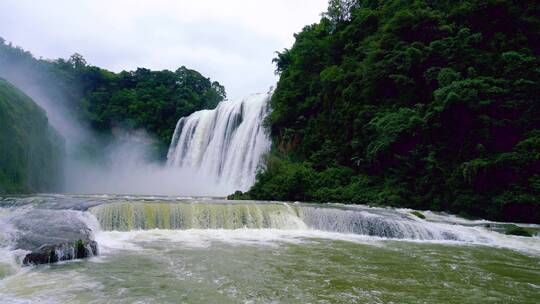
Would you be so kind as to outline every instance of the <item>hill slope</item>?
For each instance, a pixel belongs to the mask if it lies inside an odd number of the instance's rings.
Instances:
[[[328,11],[319,23],[305,27],[291,49],[281,52],[275,60],[280,77],[271,105],[273,109],[269,122],[275,146],[267,167],[247,196],[251,198],[376,204],[448,211],[500,220],[540,222],[540,25],[540,3],[535,1],[483,0],[443,1],[413,0],[332,0]]]
[[[56,191],[61,183],[62,167],[63,140],[49,125],[45,112],[28,97],[6,81],[0,78],[0,194],[11,193],[40,192]]]

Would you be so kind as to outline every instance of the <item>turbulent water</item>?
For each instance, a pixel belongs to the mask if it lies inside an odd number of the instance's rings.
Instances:
[[[472,221],[445,214],[425,212],[426,219],[417,218],[407,209],[371,208],[366,206],[324,205],[272,202],[242,202],[174,197],[41,195],[36,196],[0,198],[0,303],[310,303],[538,303],[540,291],[540,239],[505,235],[497,232],[503,224],[485,221]],[[20,238],[25,239],[28,231],[38,231],[32,241],[49,242],[70,232],[76,233],[82,230],[90,231],[99,248],[99,255],[87,259],[40,266],[20,266],[27,251],[16,248]],[[538,225],[528,225],[533,229],[540,229]],[[24,218],[25,225],[16,225]]]
[[[262,122],[267,113],[267,102],[271,93],[253,95],[245,99],[237,101],[225,101],[219,104],[216,109],[199,111],[178,121],[172,140],[168,154],[168,166],[189,172],[194,172],[207,177],[208,188],[217,187],[226,190],[227,194],[239,190],[245,191],[253,184],[256,171],[260,163],[261,156],[268,151],[271,143],[262,126]]]

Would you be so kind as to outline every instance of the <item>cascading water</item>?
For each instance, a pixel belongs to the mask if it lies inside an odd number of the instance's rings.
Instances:
[[[368,236],[389,239],[397,239],[443,241],[454,241],[487,244],[497,243],[497,234],[482,228],[419,220],[407,211],[378,208],[335,206],[277,203],[262,203],[252,202],[232,203],[224,201],[212,201],[208,202],[119,202],[94,206],[88,210],[97,218],[102,231],[123,231],[161,229],[172,230],[207,229],[267,229],[309,231],[320,231]]]
[[[295,211],[281,204],[213,204],[199,203],[195,204],[177,203],[118,203],[91,207],[91,212],[96,216],[102,229],[108,231],[123,231],[157,229],[182,230],[189,229],[238,229],[242,228],[257,229],[269,228],[274,229],[306,229],[307,227]]]
[[[462,303],[465,297],[472,303],[490,303],[493,298],[484,296],[490,290],[498,297],[504,296],[505,303],[534,303],[538,293],[537,275],[540,252],[540,237],[529,238],[500,234],[496,228],[507,224],[479,220],[472,221],[452,216],[425,211],[423,220],[412,214],[412,210],[335,204],[317,204],[243,201],[239,202],[205,198],[183,198],[167,196],[97,195],[39,195],[0,198],[0,303],[133,303],[138,302],[185,303],[292,302],[305,303],[334,302],[338,303],[373,302],[426,302],[425,286],[438,291],[428,297],[436,303]],[[370,290],[384,285],[383,291],[398,290],[389,298],[375,300],[358,286],[366,286]],[[54,267],[20,267],[24,264],[38,264],[64,261],[83,257],[93,257],[82,263],[62,263]],[[528,225],[529,229],[540,230],[539,225]],[[403,290],[421,291],[404,294]]]
[[[219,187],[225,195],[238,190],[246,191],[253,184],[257,168],[260,164],[261,157],[269,150],[271,143],[262,125],[264,119],[268,111],[268,103],[271,93],[266,94],[256,94],[239,101],[225,101],[219,104],[216,109],[199,111],[180,119],[177,124],[168,153],[168,166],[181,170],[206,177],[209,181],[208,187]]]

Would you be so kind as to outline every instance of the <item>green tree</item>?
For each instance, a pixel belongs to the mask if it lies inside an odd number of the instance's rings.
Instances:
[[[247,196],[257,199],[298,199],[391,205],[449,211],[499,220],[540,222],[540,199],[537,184],[540,168],[535,145],[540,124],[540,48],[537,42],[540,35],[540,4],[534,1],[486,0],[445,1],[413,0],[376,1],[372,0],[344,1],[332,0],[320,23],[307,26],[297,36],[293,46],[279,53],[274,60],[280,78],[271,102],[272,112],[267,120],[274,142],[271,160],[266,171],[259,173],[257,182]],[[286,191],[292,184],[295,191]]]

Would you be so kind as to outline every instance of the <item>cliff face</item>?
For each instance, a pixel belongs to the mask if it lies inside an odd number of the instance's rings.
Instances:
[[[49,124],[45,111],[38,106],[29,97],[5,80],[0,79],[0,194],[13,193],[44,192],[58,191],[61,185],[63,172],[62,161],[62,156],[64,152],[64,146],[63,139]]]

